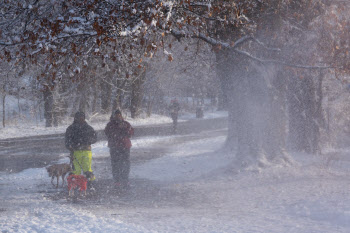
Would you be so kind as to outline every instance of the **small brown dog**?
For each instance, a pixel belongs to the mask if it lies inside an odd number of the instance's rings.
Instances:
[[[59,178],[61,175],[62,179],[62,188],[64,184],[64,179],[67,173],[71,172],[72,170],[71,166],[68,164],[55,164],[46,168],[49,176],[49,177],[53,178],[51,179],[51,183],[54,187],[55,186],[53,182],[53,181],[56,176],[57,180],[56,188],[58,188],[59,182]]]

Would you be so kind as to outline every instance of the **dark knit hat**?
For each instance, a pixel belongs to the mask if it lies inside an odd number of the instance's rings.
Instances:
[[[122,112],[118,109],[114,112],[113,116],[114,114],[114,116],[119,114],[122,115]]]
[[[83,112],[79,112],[75,113],[74,119],[79,119],[84,118],[85,120],[85,113]]]

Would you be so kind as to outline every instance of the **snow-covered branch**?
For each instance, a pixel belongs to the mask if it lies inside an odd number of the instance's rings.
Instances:
[[[255,38],[251,36],[244,36],[239,39],[233,43],[232,42],[233,46],[232,46],[228,43],[223,42],[209,37],[204,35],[205,34],[200,33],[197,35],[189,35],[189,36],[184,33],[173,31],[172,30],[172,35],[179,40],[183,37],[188,37],[202,40],[209,44],[213,46],[220,46],[222,50],[222,48],[228,49],[243,55],[253,60],[266,64],[270,63],[286,66],[298,68],[309,69],[331,69],[336,67],[326,66],[312,66],[297,64],[286,62],[280,60],[264,59],[256,57],[249,53],[248,52],[237,49],[238,47],[246,42],[250,41],[254,41],[255,42],[264,48],[268,50],[275,51],[282,51],[278,48],[271,48],[267,46],[262,42]]]
[[[290,67],[306,69],[333,69],[337,67],[325,66],[311,66],[296,64],[291,63],[278,60],[267,59],[263,59],[256,57],[245,51],[234,49],[234,52],[236,52],[245,56],[246,56],[251,59],[260,63],[267,64],[277,64]]]

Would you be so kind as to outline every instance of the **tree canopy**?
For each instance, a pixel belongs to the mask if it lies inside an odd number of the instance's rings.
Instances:
[[[331,62],[329,58],[316,61],[312,64],[298,64],[302,66],[318,66],[323,65],[334,66],[348,69],[349,64],[343,64],[348,56],[348,25],[339,12],[346,10],[346,3],[337,3],[335,7],[330,8],[330,4],[335,1],[317,0],[269,0],[265,1],[255,0],[230,0],[226,1],[214,0],[203,1],[157,0],[110,1],[84,0],[69,1],[57,0],[49,1],[31,0],[21,1],[7,0],[0,4],[1,11],[0,18],[0,56],[3,60],[19,62],[26,58],[33,64],[40,64],[44,69],[46,74],[49,70],[51,75],[45,75],[46,79],[55,80],[60,65],[64,59],[69,69],[73,69],[77,66],[84,68],[84,59],[89,56],[108,58],[114,61],[125,55],[129,63],[142,68],[143,58],[152,57],[154,52],[164,47],[164,37],[170,35],[180,40],[184,38],[198,38],[212,45],[215,51],[225,48],[234,50],[253,59],[270,62],[269,56],[260,57],[246,50],[242,50],[241,45],[248,41],[252,41],[261,46],[277,53],[281,52],[282,46],[287,40],[296,37],[299,31],[320,30],[330,27],[334,28],[329,35],[333,37],[333,41],[323,40],[322,48],[333,46],[337,52],[333,57],[342,57],[342,64],[335,59]],[[310,23],[315,22],[324,15],[332,18],[332,24],[322,25],[317,28],[310,28]],[[277,58],[274,62],[290,65],[297,64],[285,55],[282,60]],[[38,62],[42,55],[45,55],[45,62]],[[169,61],[173,59],[171,54],[167,54]]]

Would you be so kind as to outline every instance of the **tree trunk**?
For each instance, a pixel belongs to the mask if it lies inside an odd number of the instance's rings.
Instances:
[[[279,67],[271,66],[267,66],[268,72],[264,74],[268,76],[266,80],[270,79],[267,84],[269,96],[268,97],[269,101],[268,109],[267,107],[268,115],[267,128],[265,133],[266,135],[265,148],[266,154],[269,160],[281,159],[290,162],[290,160],[286,152],[287,126],[287,104],[286,100],[287,86],[287,79],[282,71]]]
[[[106,114],[110,112],[111,108],[111,98],[112,88],[110,84],[102,80],[100,85],[101,91],[101,112],[104,114]],[[110,79],[106,77],[107,80],[110,81]]]
[[[134,80],[131,86],[132,87],[131,94],[131,103],[130,108],[131,116],[132,118],[136,118],[139,114],[141,112],[139,112],[143,95],[143,88],[142,88],[145,78],[146,72],[143,72],[139,77]]]
[[[2,115],[3,113],[2,122],[3,127],[4,129],[6,125],[5,121],[6,119],[6,114],[5,116],[6,112],[6,94],[3,94],[2,103],[2,109],[3,107]]]
[[[235,148],[237,141],[236,116],[237,110],[236,101],[232,101],[238,96],[235,96],[236,92],[236,88],[235,81],[233,78],[233,67],[231,63],[234,62],[231,55],[230,57],[230,52],[226,50],[222,50],[216,54],[216,67],[217,77],[219,78],[222,91],[222,94],[220,99],[219,108],[220,110],[227,109],[229,114],[228,129],[229,127],[226,143],[226,147],[232,150]]]
[[[322,86],[323,74],[319,77],[315,78],[315,75],[307,71],[297,75],[300,77],[291,76],[289,82],[288,88],[289,118],[289,143],[292,150],[314,154],[319,152],[320,148],[320,127],[324,125],[324,119],[322,107],[322,98],[323,100]]]
[[[115,94],[115,95],[113,99],[112,109],[112,113],[113,112],[118,109],[121,109],[122,106],[123,92],[124,94],[123,89],[124,89],[126,84],[126,80],[117,80],[116,83],[117,89],[116,87]]]
[[[18,112],[18,116],[21,117],[21,114],[22,110],[21,112],[20,99],[20,90],[21,90],[19,86],[17,89],[17,100]]]
[[[60,95],[60,94],[62,91],[62,84],[60,84],[55,86],[55,91],[52,92],[53,96],[53,101],[52,114],[53,126],[56,127],[58,126],[60,121],[62,121],[61,114],[62,116],[63,106],[63,101]]]
[[[59,120],[58,119],[59,124],[62,124],[63,120],[64,120],[68,113],[69,106],[69,102],[71,101],[72,96],[70,95],[69,97],[65,96],[61,97],[59,103],[60,101],[60,109],[58,110]],[[70,80],[67,79],[60,87],[60,95],[65,94],[70,86],[71,84]]]
[[[229,104],[230,101],[228,96],[231,88],[227,85],[231,82],[230,79],[230,74],[229,67],[225,67],[225,65],[230,62],[225,63],[225,60],[228,56],[229,51],[222,51],[216,54],[217,63],[216,64],[216,70],[217,76],[220,81],[221,92],[219,93],[218,100],[218,110],[228,110]]]
[[[97,106],[98,92],[102,92],[99,90],[97,89],[99,88],[93,88],[93,93],[92,108],[92,113],[96,113],[97,111]],[[97,82],[99,81],[95,80],[94,81],[94,87],[97,87]]]
[[[234,149],[237,142],[237,163],[242,166],[246,166],[250,164],[256,164],[260,166],[277,159],[288,160],[285,153],[286,125],[285,102],[285,83],[278,73],[278,69],[273,66],[264,66],[256,64],[250,60],[242,56],[226,50],[222,50],[217,55],[217,70],[224,92],[228,98],[229,116],[228,134],[226,144],[229,149]]]
[[[153,94],[152,96],[151,93],[150,93],[148,97],[147,108],[147,116],[150,117],[152,113],[153,103],[154,105],[156,95],[158,94],[156,90]]]
[[[112,112],[114,112],[116,110],[121,108],[120,98],[121,94],[119,90],[117,90],[115,94],[115,97],[113,99]]]
[[[80,99],[79,100],[79,111],[86,113],[84,114],[88,113],[86,112],[88,108],[88,88],[85,84],[81,84],[79,89],[78,91]]]
[[[53,127],[57,127],[58,126],[59,118],[59,107],[58,103],[54,101],[53,105],[52,114],[52,125]],[[55,97],[52,99],[56,100]]]
[[[53,123],[53,118],[52,114],[53,108],[53,96],[52,92],[48,86],[45,86],[45,88],[43,92],[44,104],[44,116],[46,123],[45,127],[52,127]]]

